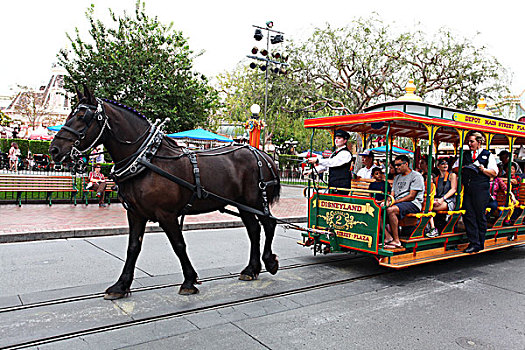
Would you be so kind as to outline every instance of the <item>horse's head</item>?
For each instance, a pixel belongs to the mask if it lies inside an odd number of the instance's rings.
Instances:
[[[107,126],[107,118],[101,104],[101,101],[97,100],[87,87],[84,86],[84,94],[77,90],[77,93],[79,102],[66,120],[65,124],[59,131],[51,143],[49,148],[49,152],[55,161],[59,162],[77,159],[88,152],[94,147],[102,143],[103,134]]]

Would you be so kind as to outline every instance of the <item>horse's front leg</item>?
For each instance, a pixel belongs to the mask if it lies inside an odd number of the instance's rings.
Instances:
[[[242,220],[247,230],[250,242],[250,257],[248,265],[244,268],[240,275],[239,279],[248,281],[257,279],[261,270],[260,253],[260,236],[261,228],[259,223],[255,215],[251,213],[239,210],[239,212]]]
[[[131,284],[132,284],[136,262],[141,249],[143,237],[147,220],[144,218],[134,214],[128,210],[127,214],[129,226],[129,238],[127,255],[123,270],[117,282],[106,290],[104,299],[111,300],[122,298],[129,294]]]
[[[186,251],[186,245],[182,233],[182,231],[175,215],[171,215],[167,218],[159,220],[159,224],[166,234],[171,244],[173,249],[180,261],[184,277],[184,281],[180,288],[179,294],[186,295],[196,294],[200,291],[194,286],[199,283],[197,279],[197,274],[190,261]]]

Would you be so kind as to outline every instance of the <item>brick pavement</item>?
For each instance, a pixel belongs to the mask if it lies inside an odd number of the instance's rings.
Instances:
[[[97,204],[84,205],[56,204],[52,206],[36,204],[27,204],[20,207],[13,205],[0,205],[0,243],[38,240],[46,239],[80,237],[121,234],[127,234],[127,225],[126,212],[120,203],[115,203],[105,208],[99,208]],[[300,195],[301,189],[297,188],[285,187],[280,200],[272,209],[272,215],[295,222],[305,222],[307,214],[307,200]],[[186,216],[184,224],[184,230],[212,228],[237,227],[242,226],[240,219],[234,216],[214,212],[192,216]],[[160,231],[156,223],[148,223],[147,231]]]

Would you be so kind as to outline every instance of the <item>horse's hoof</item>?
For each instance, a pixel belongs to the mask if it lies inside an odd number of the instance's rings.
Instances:
[[[265,262],[265,266],[267,271],[273,275],[277,273],[279,267],[279,263],[278,258],[276,255],[272,255],[272,257],[266,261]]]
[[[105,293],[104,298],[106,300],[115,300],[127,297],[130,294],[128,293]]]
[[[239,279],[239,280],[248,281],[256,280],[258,279],[258,275],[251,276],[251,275],[244,274],[240,274]]]
[[[196,287],[190,288],[185,288],[181,287],[179,291],[179,294],[182,295],[189,295],[198,294],[199,292],[199,291]]]

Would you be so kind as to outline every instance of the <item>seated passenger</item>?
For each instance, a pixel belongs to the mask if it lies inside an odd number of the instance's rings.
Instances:
[[[448,163],[444,158],[438,161],[439,176],[435,178],[436,191],[433,206],[433,211],[450,211],[455,210],[457,186],[457,174],[448,172]],[[432,217],[429,222],[430,226],[430,231],[424,235],[428,237],[435,237],[439,235],[438,231],[435,227],[434,220]]]
[[[360,180],[371,181],[373,180],[372,171],[374,167],[374,154],[371,150],[366,150],[362,153],[358,155],[362,157],[363,166],[364,165],[357,173],[357,179]]]
[[[371,190],[377,191],[384,192],[385,188],[385,180],[383,172],[381,168],[379,167],[374,167],[372,170],[372,177],[375,181],[370,183],[368,189]],[[370,195],[377,200],[375,201],[382,202],[383,202],[385,197],[383,193],[375,193]],[[392,185],[388,184],[387,192],[390,193],[391,191],[391,186]]]
[[[391,194],[395,200],[391,206],[387,208],[387,219],[391,232],[386,231],[385,238],[385,243],[384,247],[387,249],[393,249],[401,247],[401,243],[399,239],[399,219],[403,219],[408,213],[419,213],[422,207],[424,190],[425,189],[423,177],[419,172],[411,170],[409,166],[409,158],[404,155],[400,155],[395,158],[394,166],[398,175],[394,178],[393,188]]]
[[[497,196],[498,192],[505,192],[507,191],[507,187],[500,177],[495,177],[490,183],[489,191],[490,197],[487,207],[491,209],[490,212],[486,212],[486,214],[487,220],[491,215],[491,214],[495,213],[498,207]]]

